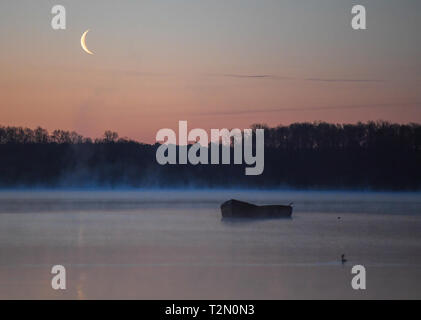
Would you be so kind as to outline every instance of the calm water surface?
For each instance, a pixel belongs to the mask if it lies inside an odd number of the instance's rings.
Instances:
[[[125,298],[130,299],[205,299],[362,298],[421,298],[421,193],[313,192],[167,191],[51,192],[45,191],[0,192],[0,298],[65,299]],[[221,220],[219,205],[230,198],[254,202],[259,204],[294,203],[293,219],[227,222]],[[54,292],[51,287],[51,267],[58,264],[65,265],[67,273],[67,290]],[[351,286],[351,267],[357,264],[365,265],[367,272],[367,291],[354,291]],[[349,260],[344,266],[340,262],[341,253]]]

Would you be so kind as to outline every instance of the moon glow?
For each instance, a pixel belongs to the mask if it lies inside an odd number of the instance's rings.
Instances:
[[[86,36],[89,31],[89,28],[88,30],[84,32],[81,38],[81,46],[84,51],[89,54],[93,55],[94,53],[89,50],[86,45]]]

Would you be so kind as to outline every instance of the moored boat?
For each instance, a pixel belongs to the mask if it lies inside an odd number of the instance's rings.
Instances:
[[[288,205],[268,205],[260,206],[245,202],[232,199],[225,202],[221,205],[221,212],[223,218],[280,218],[291,217],[292,213],[292,204]]]

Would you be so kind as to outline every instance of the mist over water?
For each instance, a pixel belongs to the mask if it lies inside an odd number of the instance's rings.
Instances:
[[[211,299],[248,298],[421,298],[421,285],[417,280],[421,275],[421,198],[419,193],[328,192],[317,191],[240,191],[236,190],[169,191],[0,191],[0,298],[205,298]],[[293,219],[222,221],[219,208],[221,203],[232,198],[262,204],[286,204],[294,201]],[[59,263],[66,267],[68,278],[68,289],[60,294],[50,288],[51,266]],[[351,289],[351,266],[362,263],[367,269],[367,290],[363,293]],[[344,253],[349,261],[343,266],[340,262],[340,255]]]

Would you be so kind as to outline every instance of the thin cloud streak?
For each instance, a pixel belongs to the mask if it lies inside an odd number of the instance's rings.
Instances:
[[[386,80],[380,79],[370,79],[348,78],[320,78],[316,77],[300,78],[294,77],[284,76],[269,74],[207,74],[208,76],[225,77],[231,78],[248,79],[261,79],[284,80],[299,80],[313,82],[350,82],[357,83],[361,82],[362,83],[379,83],[386,82]]]
[[[308,78],[303,80],[306,80],[304,81],[321,82],[364,82],[385,82],[385,80],[375,79],[339,79],[331,78],[333,79],[327,78]]]
[[[284,80],[292,80],[295,78],[290,77],[280,76],[265,74],[248,74],[250,75],[244,74],[221,74],[223,75],[218,75],[220,76],[232,78],[251,79],[265,79]]]
[[[292,107],[252,110],[227,111],[203,113],[196,113],[191,115],[204,116],[212,116],[210,115],[218,116],[259,113],[274,113],[279,112],[312,111],[334,110],[351,109],[373,108],[394,107],[421,107],[421,102],[415,102],[413,103],[393,103],[375,104],[353,105],[331,106],[302,107],[292,108]]]

